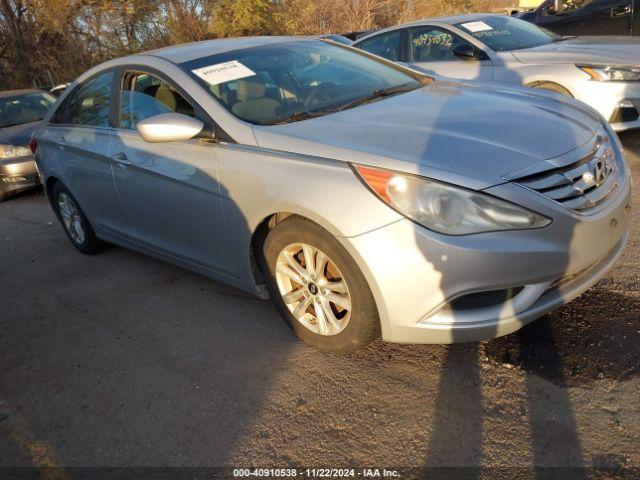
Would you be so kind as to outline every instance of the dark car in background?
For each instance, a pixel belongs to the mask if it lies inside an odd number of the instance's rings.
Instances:
[[[39,181],[37,168],[29,144],[33,130],[37,127],[50,108],[55,102],[55,98],[48,93],[37,89],[31,90],[17,90],[0,92],[0,201],[8,199],[16,193],[38,185]]]
[[[518,14],[516,16],[562,35],[640,35],[640,0],[546,0],[535,10]]]

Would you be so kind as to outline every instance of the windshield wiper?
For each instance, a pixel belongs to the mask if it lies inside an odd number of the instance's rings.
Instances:
[[[387,97],[398,94],[403,93],[420,88],[421,84],[408,83],[385,89],[374,90],[371,94],[330,108],[315,110],[307,110],[294,113],[287,117],[263,124],[266,125],[275,125],[294,122],[318,117],[356,107],[356,106],[371,102],[377,99]]]
[[[296,112],[287,117],[270,122],[262,123],[265,125],[275,125],[294,122],[309,119],[314,118],[325,115],[334,111],[333,109],[328,110],[324,109],[325,110],[308,110]]]
[[[411,91],[421,87],[420,83],[417,85],[410,83],[384,89],[375,90],[371,94],[340,105],[334,111],[341,111],[356,107],[364,104],[372,102],[378,99],[387,97]]]

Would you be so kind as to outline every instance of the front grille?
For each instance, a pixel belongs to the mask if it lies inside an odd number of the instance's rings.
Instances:
[[[607,142],[598,142],[595,147],[588,155],[577,162],[541,173],[531,175],[515,180],[521,185],[537,192],[555,201],[572,210],[582,212],[593,208],[604,202],[616,189],[618,185],[615,155]]]

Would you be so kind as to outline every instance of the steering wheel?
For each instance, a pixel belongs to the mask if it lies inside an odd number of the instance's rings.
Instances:
[[[308,108],[318,97],[327,96],[332,95],[336,88],[336,86],[334,83],[330,82],[321,83],[321,84],[314,88],[304,102],[304,106]]]

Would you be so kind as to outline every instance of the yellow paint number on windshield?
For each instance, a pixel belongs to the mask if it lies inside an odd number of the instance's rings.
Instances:
[[[412,40],[415,47],[424,47],[434,45],[441,45],[451,49],[453,39],[451,34],[446,33],[442,32],[432,33],[426,33],[419,36]]]

